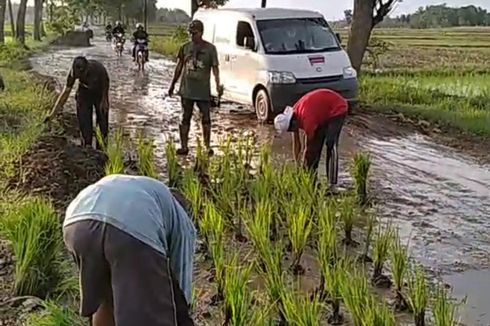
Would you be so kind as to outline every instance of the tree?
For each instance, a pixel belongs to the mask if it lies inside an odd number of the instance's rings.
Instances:
[[[7,3],[6,0],[0,0],[0,44],[3,44],[5,41],[4,29],[5,17],[6,7]]]
[[[34,25],[33,36],[34,40],[39,41],[41,40],[42,34],[42,22],[43,4],[43,0],[34,0]]]
[[[7,0],[8,5],[9,15],[11,27],[11,34],[13,38],[16,35],[15,30],[15,24],[13,12],[11,0]]]
[[[216,8],[225,4],[229,0],[191,0],[191,16],[193,16],[196,11],[200,8]]]
[[[396,3],[402,0],[354,0],[354,7],[353,18],[351,26],[347,49],[353,68],[360,74],[362,63],[369,41],[373,28],[383,20],[391,11]]]
[[[27,0],[20,0],[17,17],[16,26],[16,38],[20,43],[25,44],[25,19],[27,7]]]

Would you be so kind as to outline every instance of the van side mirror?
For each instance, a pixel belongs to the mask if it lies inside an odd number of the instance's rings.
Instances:
[[[253,51],[255,50],[255,41],[254,37],[245,37],[244,40],[244,44],[245,48],[246,48]]]
[[[335,34],[340,44],[342,44],[342,38],[340,34],[341,33],[337,33]]]

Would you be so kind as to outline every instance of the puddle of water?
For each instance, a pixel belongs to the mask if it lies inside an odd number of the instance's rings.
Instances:
[[[410,237],[411,252],[413,257],[432,269],[446,274],[460,272],[470,268],[489,268],[490,239],[486,231],[490,226],[490,172],[488,167],[480,165],[449,148],[437,145],[425,137],[414,133],[404,134],[398,132],[396,127],[378,123],[376,128],[360,127],[355,124],[346,126],[341,139],[341,186],[349,181],[349,159],[356,150],[368,151],[373,158],[372,187],[380,204],[380,214],[385,218],[393,218],[400,229],[401,234],[406,240]],[[57,77],[63,82],[74,57],[81,54],[100,61],[106,66],[111,77],[111,107],[110,120],[113,126],[122,127],[133,139],[140,130],[155,141],[157,162],[161,168],[164,164],[164,143],[170,137],[178,138],[178,125],[181,116],[179,98],[163,98],[173,74],[174,64],[170,61],[153,54],[144,74],[138,72],[128,53],[119,58],[113,53],[109,44],[100,39],[96,39],[93,47],[81,49],[61,49],[33,58],[32,62],[34,69],[41,73]],[[274,129],[269,126],[259,125],[251,112],[228,103],[212,114],[214,144],[230,135],[239,136],[251,131],[258,143],[271,143],[275,155],[281,159],[291,159],[290,136],[275,137]],[[470,298],[474,296],[478,302],[490,302],[490,291],[480,291],[480,286],[485,283],[462,274],[457,274],[448,281],[455,288],[462,287],[467,290]],[[201,135],[197,114],[192,123],[191,140]],[[479,311],[469,310],[467,316],[477,316]],[[74,110],[72,97],[66,109]],[[325,162],[320,162],[320,173],[324,173]],[[366,121],[362,123],[376,124],[376,121]]]
[[[490,312],[488,308],[490,288],[490,269],[485,270],[472,270],[457,274],[449,275],[444,278],[446,282],[453,284],[452,293],[460,301],[466,298],[466,303],[461,314],[461,320],[464,324],[474,326],[486,326],[490,325]]]

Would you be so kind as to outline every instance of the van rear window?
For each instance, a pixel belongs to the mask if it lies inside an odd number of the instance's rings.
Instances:
[[[289,19],[258,20],[257,25],[265,50],[266,54],[282,54],[305,53],[310,53],[330,51],[335,51],[340,49],[340,45],[337,38],[323,18],[293,18]]]

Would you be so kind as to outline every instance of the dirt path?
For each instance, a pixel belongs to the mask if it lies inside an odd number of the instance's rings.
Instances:
[[[342,136],[342,164],[341,184],[350,185],[347,161],[356,150],[370,151],[373,159],[373,187],[382,217],[394,219],[406,239],[411,238],[410,244],[412,256],[434,272],[443,276],[454,288],[458,296],[469,295],[469,300],[464,313],[464,322],[470,325],[489,325],[490,315],[486,315],[486,302],[490,301],[490,292],[480,286],[490,274],[490,238],[487,233],[490,223],[490,168],[461,151],[435,143],[432,139],[415,131],[399,125],[388,119],[361,112],[351,118]],[[146,74],[138,73],[127,52],[122,58],[117,58],[107,43],[97,38],[94,47],[82,49],[59,49],[32,59],[32,65],[37,72],[58,77],[62,83],[74,56],[82,54],[101,61],[108,69],[111,76],[111,125],[123,127],[128,135],[134,137],[138,131],[144,131],[147,136],[153,138],[158,149],[156,154],[160,167],[164,165],[163,149],[166,138],[177,137],[180,109],[177,97],[164,99],[163,95],[168,87],[174,66],[172,62],[161,57],[152,56]],[[231,134],[253,133],[259,143],[272,142],[274,153],[279,157],[289,154],[289,137],[276,138],[271,127],[258,125],[252,112],[230,105],[226,105],[213,115],[213,143]],[[194,120],[191,138],[199,134],[198,122]],[[68,105],[69,110],[73,110],[73,105]]]

